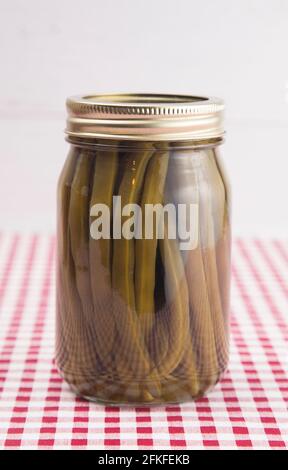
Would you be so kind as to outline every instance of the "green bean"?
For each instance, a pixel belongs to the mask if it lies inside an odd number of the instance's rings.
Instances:
[[[136,239],[135,258],[135,278],[136,308],[141,322],[147,336],[151,330],[155,316],[154,294],[155,286],[155,275],[157,246],[158,242],[157,237],[157,228],[152,220],[153,227],[147,227],[145,209],[147,204],[154,205],[163,203],[163,193],[168,165],[169,155],[168,151],[161,152],[159,151],[153,156],[148,165],[145,177],[143,193],[141,199],[142,223],[142,238]],[[153,229],[152,235],[151,239],[145,238],[146,229]]]
[[[162,260],[165,272],[165,289],[167,306],[169,309],[169,319],[170,347],[169,353],[158,366],[159,373],[164,376],[168,374],[174,370],[182,359],[185,346],[189,337],[189,315],[188,292],[186,280],[183,265],[176,241],[168,237],[167,221],[164,222],[164,238],[160,240],[160,245]]]
[[[190,249],[181,251],[181,255],[183,260],[188,287],[189,302],[191,322],[191,338],[193,338],[194,354],[197,354],[197,367],[199,375],[199,381],[201,382],[218,370],[217,357],[215,345],[213,325],[211,317],[211,309],[209,301],[205,276],[201,248],[199,223],[198,219],[194,220],[188,220],[193,231],[196,223],[196,231],[198,240],[197,246]],[[191,156],[191,152],[184,149],[177,149],[171,163],[171,176],[169,175],[169,196],[174,204],[184,204],[189,207],[190,203],[197,205],[199,214],[199,183],[196,176],[201,155],[197,154]]]
[[[93,368],[99,368],[95,340],[95,326],[93,320],[94,312],[90,282],[89,251],[89,202],[90,198],[89,189],[89,182],[94,160],[93,155],[89,150],[82,149],[79,155],[71,188],[69,211],[69,235],[71,254],[71,263],[74,262],[74,276],[71,272],[72,267],[70,265],[70,280],[69,287],[71,302],[71,308],[75,309],[74,320],[77,324],[78,336],[82,343],[86,343],[83,347],[83,360]]]
[[[113,317],[112,302],[112,290],[111,267],[112,257],[111,253],[112,245],[110,238],[107,239],[103,238],[96,240],[90,236],[89,243],[90,277],[91,287],[94,309],[95,334],[101,360],[107,368],[112,367],[112,358],[111,354],[114,346],[115,338],[115,322]],[[90,212],[95,204],[105,204],[112,214],[112,201],[118,162],[117,149],[109,151],[98,150],[95,162],[94,172],[90,202]]]
[[[216,168],[215,169],[219,179],[219,183],[223,188],[222,197],[222,201],[224,208],[223,220],[222,225],[222,229],[218,238],[216,236],[216,258],[220,291],[223,313],[226,323],[228,319],[230,294],[231,261],[231,228],[229,211],[230,195],[230,188],[220,158],[215,150],[213,155]]]
[[[151,382],[151,387],[154,393],[158,394],[158,387],[156,382],[153,386],[153,376],[151,376],[151,364],[140,323],[136,311],[134,280],[135,248],[135,239],[122,238],[113,240],[113,262],[112,269],[113,301],[113,312],[119,334],[119,338],[118,353],[128,362],[123,373],[123,380],[129,380],[130,373],[137,379],[145,378]],[[120,185],[118,194],[121,196],[122,205],[138,203],[147,165],[153,154],[154,150],[149,147],[141,152],[126,155],[125,170]]]
[[[163,357],[166,357],[169,352],[169,309],[166,308],[164,278],[165,274],[161,258],[161,253],[158,241],[157,248],[155,274],[155,286],[154,293],[155,313],[153,325],[149,338],[149,350],[157,369],[159,363],[163,361]]]
[[[99,365],[95,366],[95,355],[91,352],[91,348],[85,324],[83,320],[81,303],[75,283],[75,268],[71,253],[71,247],[69,225],[69,211],[71,190],[76,170],[79,160],[79,153],[77,150],[70,155],[64,168],[63,175],[60,179],[58,189],[59,212],[58,217],[58,228],[63,235],[59,237],[58,252],[58,273],[60,284],[61,293],[58,293],[57,298],[61,297],[65,301],[65,305],[61,300],[60,310],[58,316],[58,321],[60,321],[60,336],[59,341],[66,346],[66,357],[61,359],[58,356],[57,360],[61,371],[72,387],[78,390],[82,390],[82,385],[94,379],[95,371],[100,372]]]
[[[215,342],[220,370],[224,368],[224,364],[227,364],[228,350],[228,334],[222,309],[222,304],[220,295],[218,274],[217,269],[215,247],[215,233],[216,227],[214,222],[215,218],[219,219],[219,215],[213,215],[212,199],[217,196],[217,181],[211,179],[211,168],[206,158],[203,164],[203,169],[201,185],[199,187],[200,204],[199,208],[201,216],[200,223],[200,229],[202,245],[202,253],[205,276],[211,312],[211,317],[213,325]],[[213,197],[212,196],[212,186],[213,188]],[[221,203],[224,204],[223,198]]]
[[[69,303],[65,293],[64,285],[63,266],[67,265],[69,255],[69,247],[67,243],[68,212],[70,197],[70,186],[73,179],[76,163],[79,151],[75,148],[71,148],[62,171],[58,182],[57,193],[58,206],[57,211],[57,226],[58,236],[57,259],[57,291],[56,295],[57,307],[57,314],[56,318],[57,324],[56,349],[57,359],[61,368],[65,363],[69,361],[70,356],[69,351],[69,345],[64,334],[65,326],[68,327],[68,332],[73,338],[74,327],[73,322],[69,321]]]

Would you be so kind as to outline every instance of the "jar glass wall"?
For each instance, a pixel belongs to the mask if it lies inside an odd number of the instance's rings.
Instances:
[[[61,374],[78,395],[105,403],[128,403],[151,404],[189,401],[203,395],[217,383],[227,366],[229,343],[230,235],[230,211],[229,190],[220,161],[219,150],[220,138],[197,142],[148,142],[102,141],[81,138],[73,141],[58,183],[58,221],[56,361]]]

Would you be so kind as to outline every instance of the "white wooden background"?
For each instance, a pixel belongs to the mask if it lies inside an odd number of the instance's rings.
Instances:
[[[55,192],[56,180],[67,151],[63,133],[65,114],[64,102],[67,95],[93,91],[141,91],[197,93],[218,95],[226,100],[227,137],[223,153],[232,184],[234,197],[234,234],[287,235],[288,167],[288,2],[284,0],[242,0],[238,2],[228,0],[97,0],[0,0],[0,229],[22,229],[53,230],[55,223]]]

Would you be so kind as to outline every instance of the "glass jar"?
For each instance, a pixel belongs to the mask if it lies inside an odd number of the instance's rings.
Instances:
[[[105,95],[69,98],[67,102],[68,111],[67,134],[71,147],[58,183],[58,219],[56,361],[61,374],[75,392],[88,399],[111,404],[152,404],[184,402],[202,396],[218,382],[227,366],[229,343],[230,231],[230,211],[229,192],[219,155],[219,147],[223,138],[223,104],[219,99],[163,95]]]

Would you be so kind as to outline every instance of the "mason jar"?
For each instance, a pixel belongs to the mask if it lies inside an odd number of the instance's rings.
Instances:
[[[230,233],[230,208],[229,189],[219,154],[223,138],[223,101],[215,98],[188,96],[132,94],[128,95],[92,95],[72,97],[67,100],[68,115],[66,133],[70,148],[58,184],[56,362],[61,375],[77,394],[88,399],[109,404],[150,404],[177,403],[197,399],[214,387],[227,367],[229,347]]]

